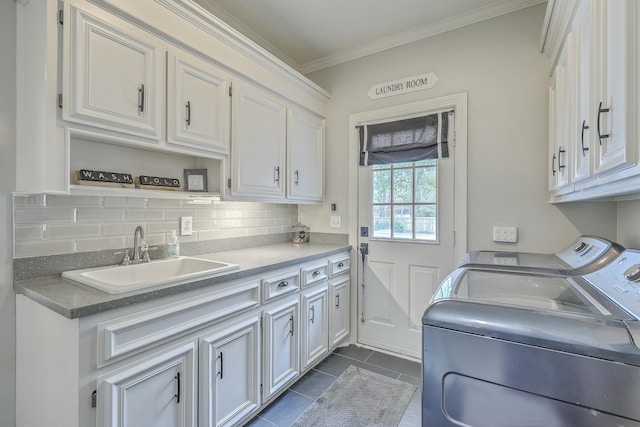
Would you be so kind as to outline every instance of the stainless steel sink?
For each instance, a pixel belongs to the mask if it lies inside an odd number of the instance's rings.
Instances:
[[[167,284],[173,282],[182,282],[186,280],[207,278],[223,272],[239,268],[238,264],[233,264],[197,258],[184,257],[156,260],[146,263],[132,264],[124,266],[117,265],[79,270],[66,271],[62,273],[63,277],[95,288],[111,294],[115,294]]]

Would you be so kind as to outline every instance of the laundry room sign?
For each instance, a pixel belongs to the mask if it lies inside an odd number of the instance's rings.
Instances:
[[[379,84],[372,86],[368,94],[371,99],[374,99],[403,94],[433,88],[438,81],[438,77],[435,73],[431,72],[430,73],[422,74]]]

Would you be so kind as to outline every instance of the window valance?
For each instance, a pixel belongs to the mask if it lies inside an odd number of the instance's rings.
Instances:
[[[373,124],[358,125],[360,145],[360,166],[397,163],[419,161],[429,159],[440,159],[449,157],[449,123],[454,111],[445,111],[412,118]]]

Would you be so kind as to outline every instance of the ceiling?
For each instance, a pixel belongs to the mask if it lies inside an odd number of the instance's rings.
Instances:
[[[392,0],[299,0],[193,0],[198,4],[291,66],[305,74],[458,28],[537,4],[546,2],[546,0]]]

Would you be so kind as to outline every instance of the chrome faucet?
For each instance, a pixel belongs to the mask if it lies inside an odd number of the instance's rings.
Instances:
[[[144,239],[144,231],[142,226],[137,226],[134,232],[134,237],[133,258],[130,262],[149,262],[150,260],[148,250],[150,249]]]

